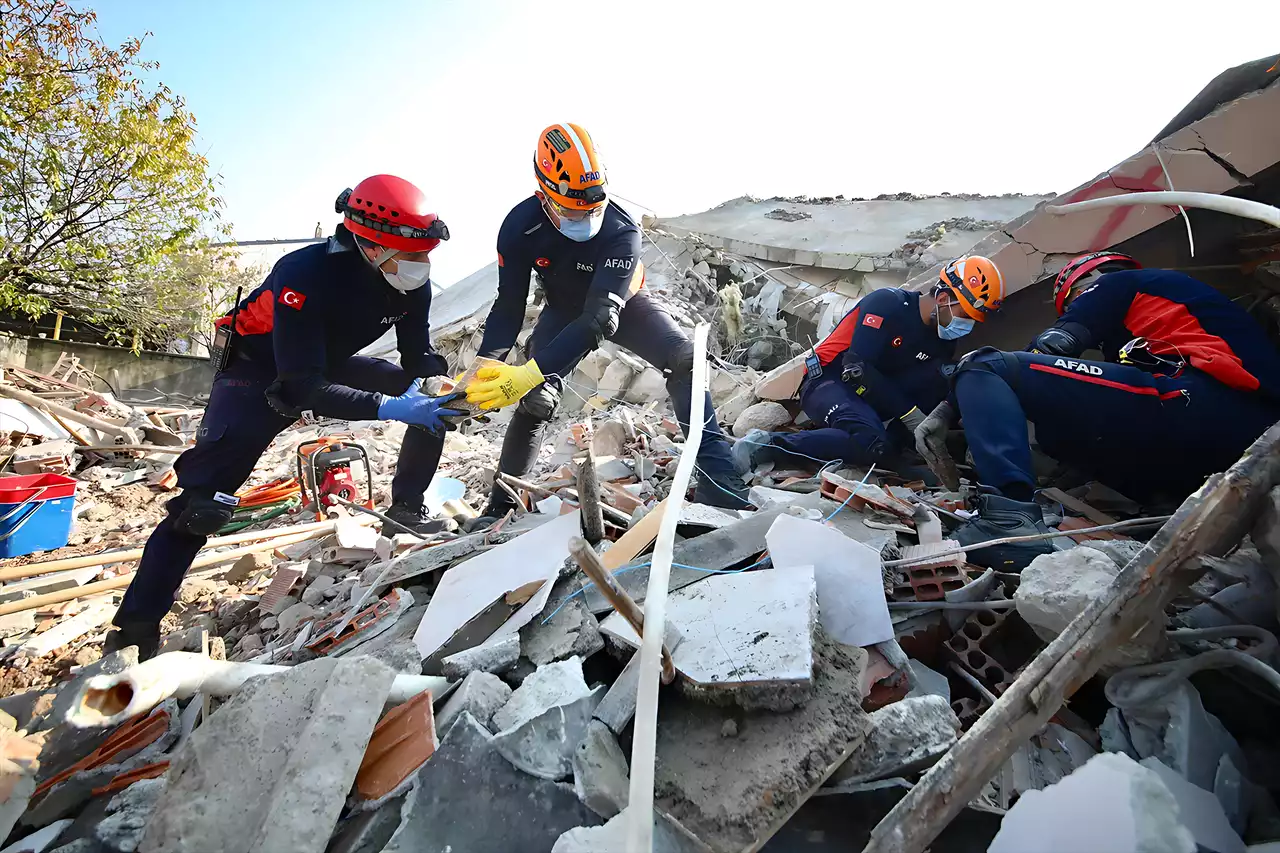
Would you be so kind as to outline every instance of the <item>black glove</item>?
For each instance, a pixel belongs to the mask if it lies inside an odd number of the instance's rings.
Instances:
[[[584,307],[584,314],[588,317],[589,325],[598,346],[601,341],[611,338],[617,331],[620,321],[620,312],[625,303],[623,299],[615,294],[610,293],[600,298],[594,298]]]
[[[560,389],[554,385],[544,382],[527,393],[520,401],[518,405],[519,410],[531,416],[540,421],[547,421],[552,418],[559,403],[561,396]]]

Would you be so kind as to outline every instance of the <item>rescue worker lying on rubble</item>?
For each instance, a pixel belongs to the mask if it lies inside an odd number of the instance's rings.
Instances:
[[[431,348],[428,319],[431,295],[429,253],[449,235],[446,226],[429,208],[422,190],[398,177],[379,174],[340,195],[336,209],[345,216],[332,238],[285,255],[259,287],[217,325],[235,325],[231,353],[216,376],[195,445],[174,464],[182,492],[167,504],[167,514],[148,539],[137,573],[112,621],[120,629],[108,635],[106,651],[137,644],[143,660],[156,652],[161,624],[192,561],[207,540],[232,518],[237,493],[274,437],[304,414],[348,420],[397,420],[411,425],[401,443],[388,517],[422,533],[433,529],[422,510],[424,495],[440,460],[447,416],[466,414],[447,405],[459,396],[430,397],[418,390],[422,378],[446,373],[446,361]],[[395,326],[402,365],[355,354]]]
[[[1141,269],[1134,259],[1115,253],[1096,253],[1076,258],[1063,269],[1054,284],[1059,321],[1036,337],[1029,352],[1002,352],[986,347],[965,357],[956,370],[954,395],[983,492],[977,499],[978,516],[952,534],[961,544],[1047,531],[1037,504],[1026,420],[1034,424],[1037,443],[1047,454],[1140,500],[1162,494],[1180,500],[1213,473],[1227,469],[1259,435],[1280,418],[1280,354],[1246,311],[1206,284],[1179,272]],[[978,565],[1022,569],[1036,556],[1052,549],[1048,541],[989,547],[968,555]],[[955,411],[945,402],[917,430],[917,443],[932,465],[946,452],[942,437]],[[1080,354],[1099,347],[1107,361],[1080,361]]]
[[[949,391],[948,376],[954,364],[957,341],[999,307],[1004,294],[1002,275],[989,259],[972,255],[947,263],[929,295],[897,288],[878,289],[864,296],[809,356],[800,389],[801,408],[821,428],[795,432],[748,431],[732,448],[741,475],[761,464],[791,465],[838,460],[846,464],[895,466],[901,448],[912,446],[912,434]]]
[[[523,324],[532,271],[547,299],[529,340],[531,358],[523,365],[482,368],[466,390],[468,402],[490,410],[518,403],[502,443],[499,471],[517,476],[526,475],[537,455],[545,423],[551,419],[563,393],[579,393],[565,382],[583,357],[609,339],[663,371],[680,427],[687,433],[692,390],[693,344],[644,287],[640,228],[624,210],[608,198],[606,173],[590,136],[580,125],[563,123],[547,127],[539,137],[532,162],[539,189],[509,212],[498,235],[499,282],[497,298],[486,322],[479,355],[500,360],[510,352]],[[729,446],[718,426],[708,393],[703,406],[707,415],[697,462],[700,469],[696,501],[734,509],[746,507],[746,489],[733,467]],[[506,491],[495,485],[483,517],[499,517],[514,505]]]

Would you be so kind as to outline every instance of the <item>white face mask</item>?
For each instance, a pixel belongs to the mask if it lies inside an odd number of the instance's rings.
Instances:
[[[397,273],[382,272],[383,276],[390,285],[398,291],[406,293],[420,288],[428,282],[430,274],[431,265],[429,261],[424,262],[401,260],[397,260]]]
[[[585,242],[595,237],[599,232],[603,223],[604,215],[599,216],[589,216],[576,221],[560,218],[560,222],[557,228],[566,237],[577,242]]]

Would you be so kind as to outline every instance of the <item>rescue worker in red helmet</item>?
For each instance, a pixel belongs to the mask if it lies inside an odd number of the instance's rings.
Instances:
[[[592,138],[581,125],[559,122],[540,133],[532,162],[537,191],[510,211],[499,231],[497,245],[499,268],[498,296],[487,319],[479,355],[501,360],[508,355],[522,327],[532,273],[547,299],[528,343],[532,357],[524,364],[483,369],[467,389],[467,401],[488,409],[517,405],[504,439],[499,469],[507,474],[525,475],[536,458],[544,425],[553,416],[570,374],[583,357],[609,339],[666,373],[666,386],[681,426],[687,433],[692,391],[693,344],[644,287],[644,268],[641,258],[641,230],[628,213],[608,198],[606,172]],[[699,454],[698,502],[738,509],[746,505],[746,487],[735,472],[728,444],[718,426],[708,393],[704,401],[705,423]],[[505,491],[495,485],[484,516],[499,516],[513,503]]]
[[[212,535],[230,521],[238,501],[235,496],[274,437],[304,415],[352,420],[398,420],[410,425],[401,444],[388,518],[423,533],[439,526],[422,512],[423,497],[439,462],[448,417],[466,414],[448,405],[460,395],[430,397],[419,389],[423,378],[447,373],[446,361],[433,350],[429,335],[430,253],[449,236],[447,226],[432,212],[422,191],[404,178],[378,174],[341,193],[335,207],[344,217],[333,236],[284,256],[262,284],[216,325],[235,331],[224,366],[218,371],[194,444],[174,464],[181,493],[167,504],[168,513],[149,538],[136,574],[113,621],[119,630],[108,634],[107,651],[137,644],[142,659],[155,653],[160,637],[159,628],[194,557]],[[356,354],[394,326],[402,364]]]
[[[994,263],[977,255],[952,260],[940,271],[939,280],[928,294],[891,287],[866,294],[809,356],[800,390],[801,408],[820,428],[794,432],[749,431],[732,449],[742,475],[763,463],[804,466],[812,461],[891,465],[902,445],[910,446],[914,431],[949,391],[948,370],[954,365],[957,342],[999,308],[1004,295],[1003,277]]]
[[[1034,340],[1030,352],[1001,352],[988,347],[966,356],[957,369],[954,394],[983,492],[977,501],[978,516],[952,534],[962,544],[1047,530],[1037,505],[1026,422],[1034,424],[1037,444],[1049,455],[1140,500],[1161,496],[1181,498],[1213,473],[1229,467],[1255,438],[1280,418],[1280,354],[1247,312],[1210,286],[1176,271],[1142,269],[1134,259],[1116,252],[1096,252],[1071,260],[1055,281],[1055,301],[1062,317]],[[969,559],[978,564],[1017,571],[1053,546],[1045,542],[997,546],[970,552]],[[954,412],[939,411],[917,433],[919,443],[934,447]],[[1105,361],[1089,361],[1079,358],[1087,349],[1101,349]]]

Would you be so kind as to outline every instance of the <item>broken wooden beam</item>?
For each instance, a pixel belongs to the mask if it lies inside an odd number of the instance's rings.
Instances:
[[[575,537],[569,540],[569,552],[579,567],[604,594],[617,612],[624,617],[638,636],[643,637],[644,618],[642,609],[617,583],[611,572],[606,568],[600,557],[584,538]],[[662,680],[664,684],[669,684],[674,680],[675,668],[669,647],[665,642],[662,647]]]
[[[1174,579],[1180,567],[1204,555],[1223,556],[1249,531],[1270,490],[1280,479],[1280,427],[1279,423],[1265,432],[1225,474],[1216,474],[1182,504],[1174,515],[1113,580],[1110,595],[1093,601],[1026,668],[985,714],[876,826],[863,853],[922,853],[1020,746],[1041,729],[1079,687],[1096,673],[1108,653],[1131,637],[1151,619],[1163,620],[1163,609],[1187,578]]]
[[[544,497],[558,496],[550,489],[502,472],[496,472],[495,477],[510,486],[526,490],[535,496]],[[626,529],[630,524],[630,516],[602,502],[601,507],[602,513],[615,523]],[[580,496],[576,490],[566,489],[566,493],[575,500],[580,500]]]
[[[588,442],[578,470],[577,481],[583,534],[587,542],[594,546],[604,539],[604,523],[600,490],[594,455]]]

